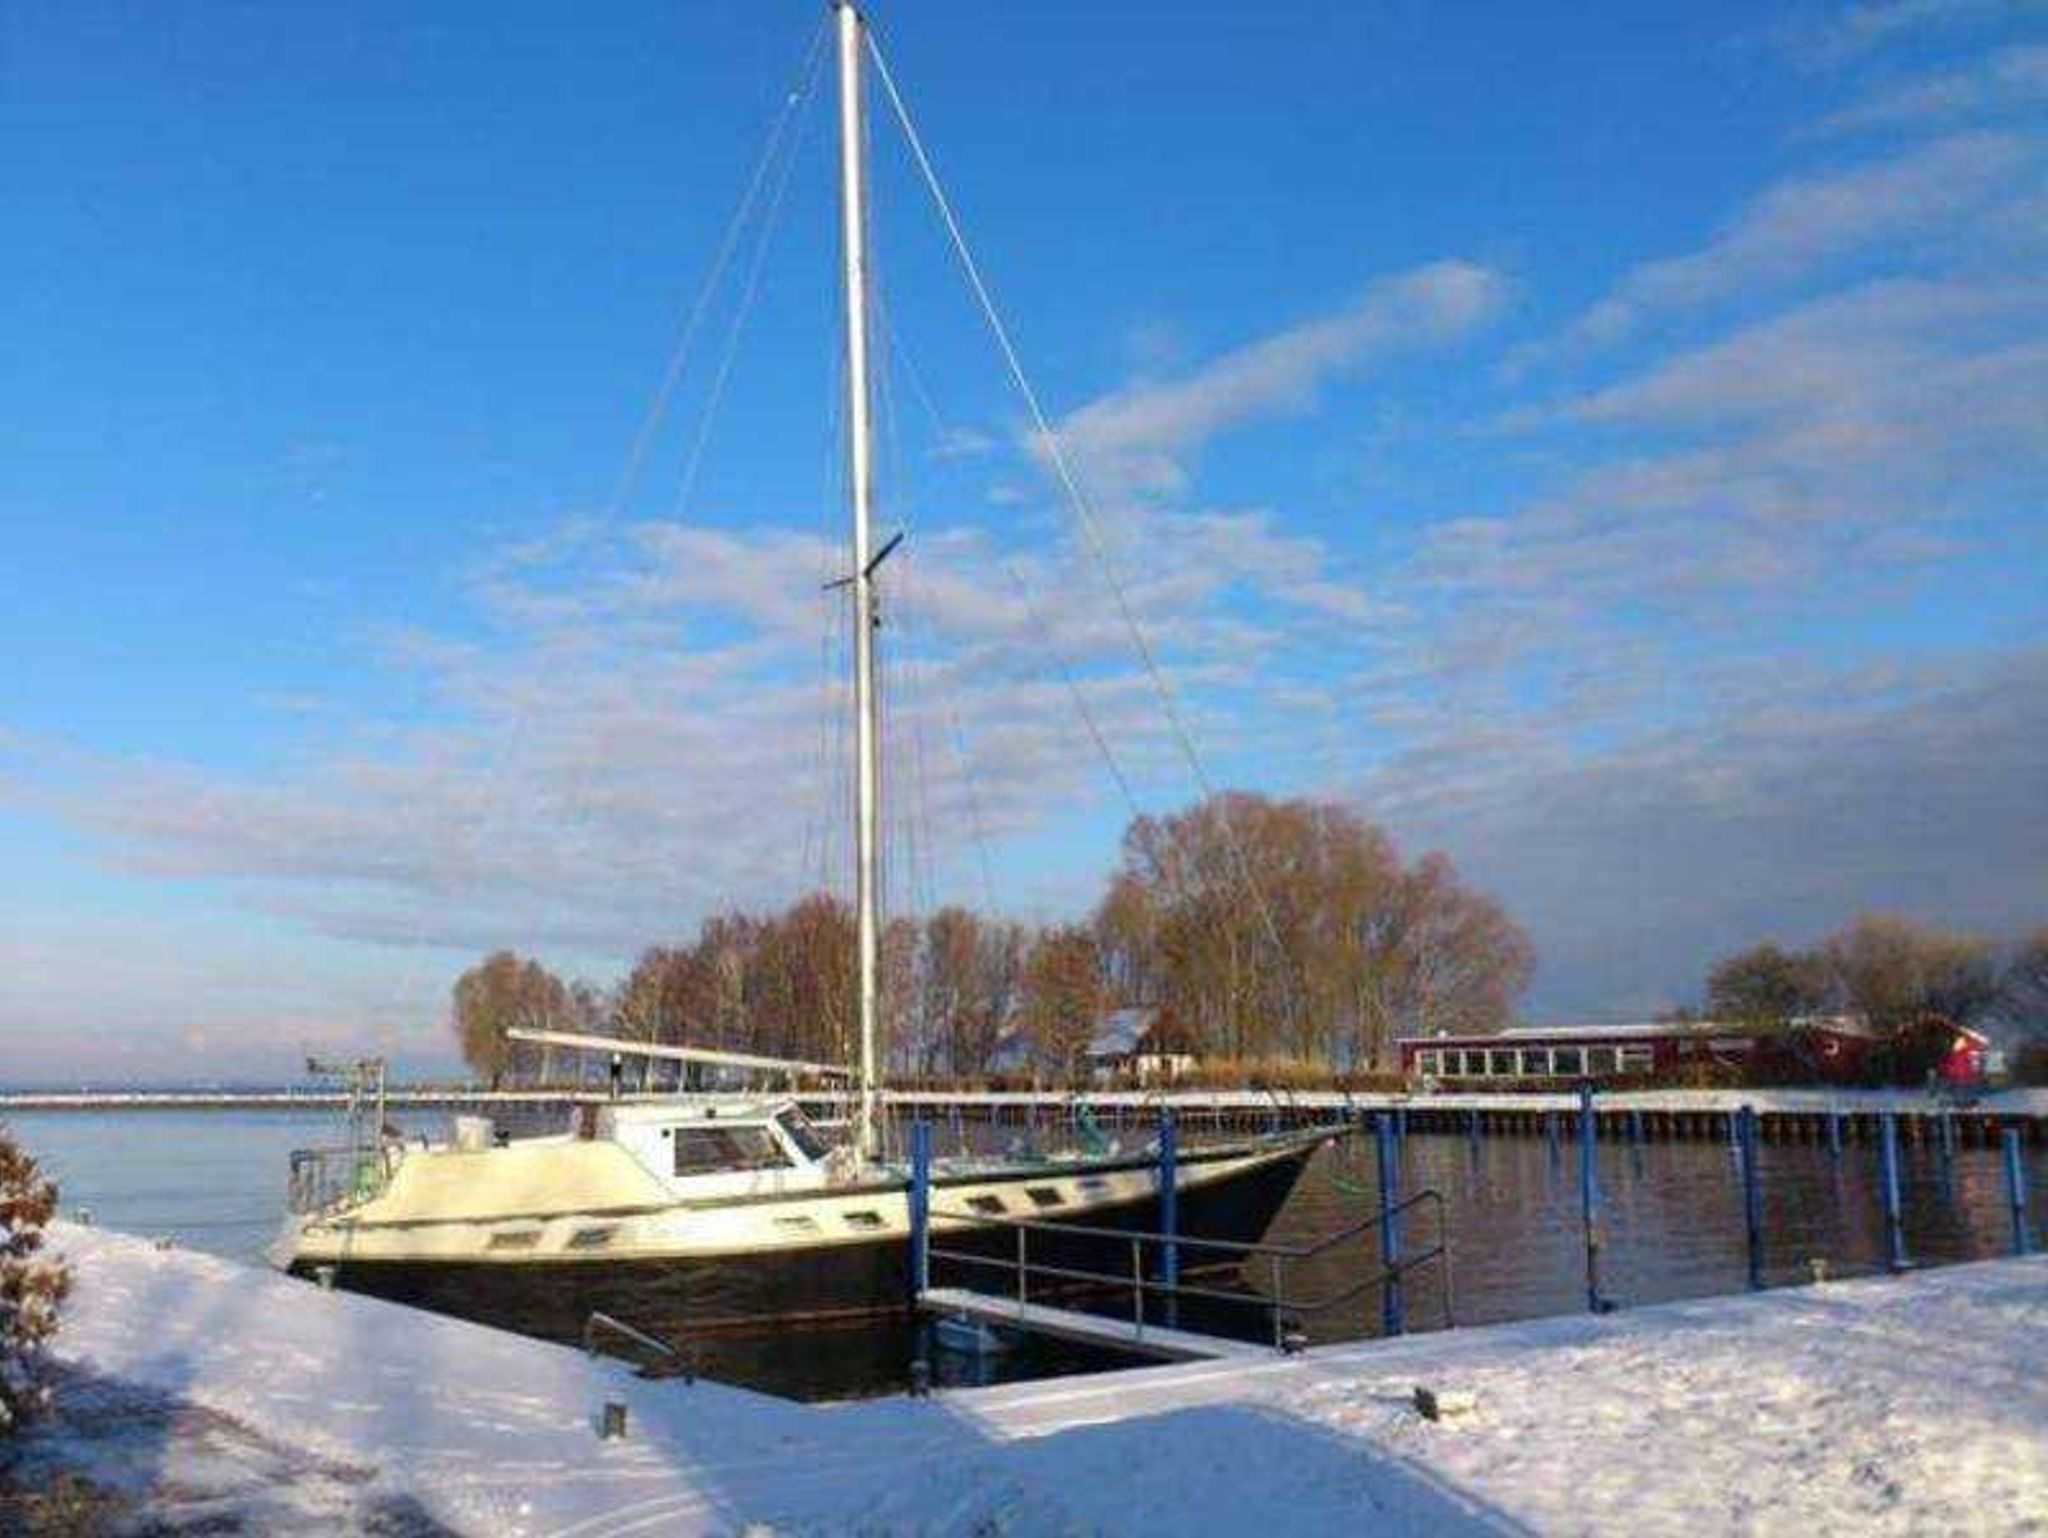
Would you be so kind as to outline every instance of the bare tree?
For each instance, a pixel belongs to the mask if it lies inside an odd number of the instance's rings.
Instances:
[[[1891,915],[1865,915],[1828,938],[1818,947],[1814,957],[1825,987],[1837,1007],[1862,1015],[1878,1028],[1897,1030],[1932,1012],[1960,1022],[1979,1014],[1997,994],[1992,945],[1986,940]]]
[[[1826,1003],[1827,982],[1814,955],[1786,950],[1767,942],[1727,956],[1713,966],[1708,975],[1706,1009],[1710,1018],[1754,1025],[1779,1025],[1799,1016],[1818,1012]]]
[[[532,1050],[507,1040],[506,1031],[515,1026],[531,1029],[571,1029],[583,1023],[570,988],[538,962],[501,950],[461,975],[453,987],[453,1023],[464,1060],[474,1072],[495,1082],[507,1072],[530,1069],[537,1057]]]
[[[1101,955],[1094,934],[1086,927],[1076,925],[1054,929],[1038,937],[1027,955],[1024,971],[1024,1022],[1041,1063],[1071,1081],[1081,1078],[1087,1053],[1106,1002]]]
[[[2000,1021],[2027,1037],[2048,1037],[2048,925],[2021,938],[2010,949],[2000,969],[1994,1011]]]
[[[1534,965],[1528,940],[1492,900],[1464,885],[1446,858],[1434,854],[1405,869],[1387,835],[1339,805],[1229,793],[1164,819],[1138,818],[1125,834],[1123,863],[1096,915],[1108,972],[1121,998],[1169,1006],[1204,1052],[1229,1057],[1282,1057],[1345,1064],[1389,1062],[1395,1034],[1431,1029],[1486,1030],[1505,1025]]]

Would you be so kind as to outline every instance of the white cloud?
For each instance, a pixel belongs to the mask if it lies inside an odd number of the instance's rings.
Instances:
[[[1916,33],[1996,15],[2014,9],[2013,0],[1868,0],[1820,15],[1806,17],[1780,28],[1779,37],[1795,57],[1814,67],[1840,67]]]
[[[2048,822],[2040,815],[2048,771],[2048,651],[2037,649],[1901,669],[1828,672],[1771,662],[1718,702],[1708,721],[1587,753],[1539,727],[1442,737],[1395,762],[1359,790],[1361,804],[1415,844],[1443,847],[1533,928],[1542,960],[1533,1006],[1550,1016],[1646,1010],[1696,997],[1705,964],[1716,954],[1769,937],[1803,942],[1865,909],[1897,910],[2005,936],[2048,920]]]
[[[1823,118],[1814,130],[1821,134],[1842,134],[1880,129],[1909,128],[2025,109],[2048,100],[2048,45],[2016,45],[1995,51],[1967,68],[1944,72],[1878,93]]]
[[[2040,145],[2018,135],[1983,132],[1954,135],[1845,169],[1784,179],[1749,202],[1712,241],[1694,252],[1637,266],[1570,326],[1566,340],[1579,344],[1611,343],[1656,317],[1813,278],[1841,259],[1885,245],[1894,259],[1914,239],[1946,233],[1960,219],[2002,196],[2032,188],[2042,160]]]
[[[1452,342],[1471,333],[1500,312],[1506,287],[1499,274],[1468,262],[1446,261],[1376,282],[1345,309],[1258,340],[1177,377],[1116,391],[1070,414],[1057,428],[1063,445],[1081,465],[1089,484],[1110,494],[1178,492],[1188,484],[1188,457],[1215,435],[1259,418],[1307,412],[1325,382],[1396,350]]]

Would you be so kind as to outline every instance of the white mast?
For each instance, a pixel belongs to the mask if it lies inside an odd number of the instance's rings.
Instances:
[[[857,1148],[865,1161],[876,1154],[878,986],[878,843],[879,737],[874,665],[875,621],[871,519],[872,480],[868,332],[865,160],[861,68],[863,22],[850,0],[835,0],[839,59],[842,201],[850,487],[853,521],[853,567],[851,575],[855,635],[857,916],[858,948],[859,1092],[855,1126]]]

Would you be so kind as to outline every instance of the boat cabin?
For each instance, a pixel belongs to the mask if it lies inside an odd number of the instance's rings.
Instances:
[[[691,1195],[738,1195],[783,1189],[809,1189],[824,1182],[825,1167],[833,1147],[793,1100],[750,1097],[720,1097],[680,1102],[607,1105],[599,1110],[594,1136],[616,1144],[664,1182],[686,1182]]]

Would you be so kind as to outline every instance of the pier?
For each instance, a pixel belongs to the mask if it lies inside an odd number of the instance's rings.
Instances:
[[[1170,1109],[1189,1132],[1283,1130],[1393,1112],[1402,1131],[1540,1137],[1580,1111],[1578,1095],[1564,1092],[1384,1092],[1094,1088],[1026,1090],[886,1091],[880,1099],[893,1121],[964,1119],[1050,1129],[1082,1108],[1116,1126],[1149,1126]],[[1949,1139],[1958,1145],[1997,1146],[2010,1128],[2030,1144],[2048,1141],[2048,1088],[2010,1088],[1962,1100],[1936,1099],[1921,1091],[1778,1088],[1600,1090],[1593,1123],[1600,1138],[1656,1141],[1729,1138],[1731,1119],[1745,1107],[1755,1113],[1760,1141],[1824,1144],[1839,1140],[1876,1144],[1888,1115],[1908,1143]],[[347,1094],[315,1089],[106,1091],[102,1090],[0,1092],[0,1115],[25,1111],[214,1110],[344,1110]],[[505,1089],[445,1086],[392,1086],[385,1103],[398,1110],[481,1110],[598,1104],[611,1098],[608,1088],[593,1085]],[[799,1091],[803,1103],[829,1120],[844,1115],[849,1100],[838,1091]],[[668,1098],[629,1091],[623,1098]]]
[[[0,1114],[33,1111],[347,1110],[351,1100],[347,1092],[309,1089],[221,1089],[106,1091],[82,1089],[73,1091],[19,1091],[0,1093]],[[385,1094],[385,1104],[392,1109],[447,1110],[559,1106],[608,1100],[608,1092],[590,1087],[546,1089],[493,1089],[458,1086],[391,1087]]]

